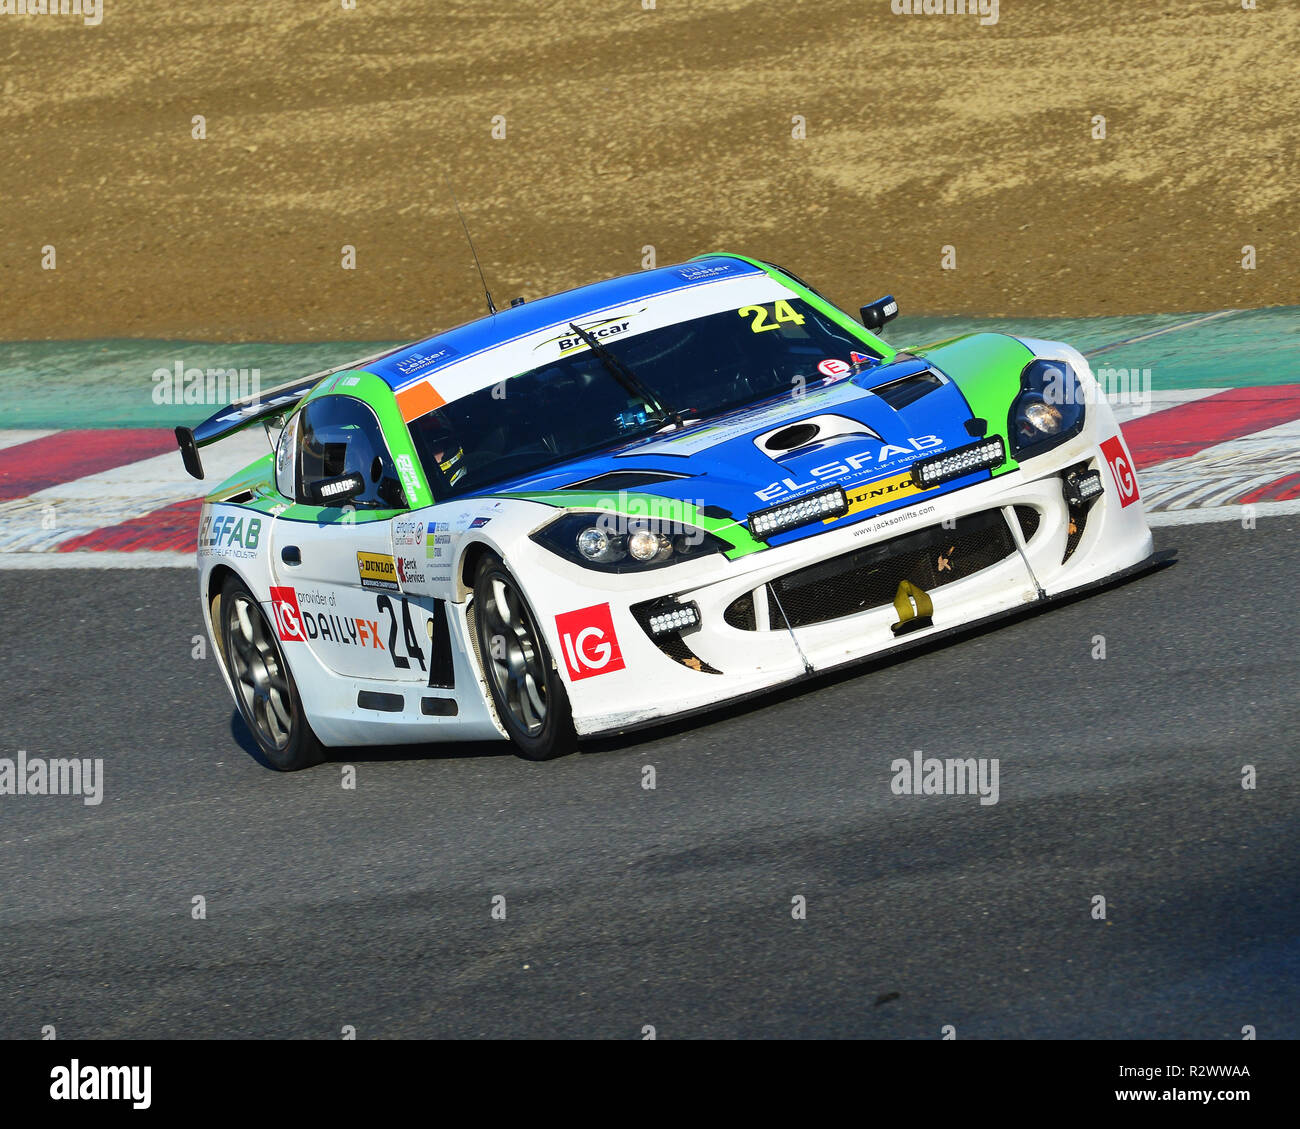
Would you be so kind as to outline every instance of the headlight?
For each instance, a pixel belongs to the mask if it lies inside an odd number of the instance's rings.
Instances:
[[[700,529],[677,522],[646,516],[629,516],[612,513],[567,513],[532,534],[533,541],[564,558],[589,568],[612,572],[640,571],[727,550],[730,546],[717,537]]]
[[[1008,430],[1014,457],[1021,459],[1045,452],[1077,434],[1082,429],[1085,412],[1085,393],[1077,375],[1067,362],[1039,359],[1030,363],[1022,373],[1021,390],[1011,407]]]
[[[1026,398],[1021,401],[1017,415],[1017,435],[1032,435],[1036,432],[1043,435],[1054,435],[1060,432],[1063,422],[1063,417],[1060,409],[1037,398]]]

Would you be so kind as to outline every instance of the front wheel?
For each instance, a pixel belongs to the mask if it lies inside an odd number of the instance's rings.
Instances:
[[[546,760],[572,750],[576,743],[571,711],[562,679],[553,664],[536,621],[511,573],[497,557],[488,555],[479,563],[474,582],[474,622],[485,676],[498,716],[520,755],[531,760]]]
[[[270,766],[280,771],[294,771],[320,763],[324,758],[324,750],[305,717],[297,689],[273,629],[254,597],[241,582],[230,576],[221,591],[216,617],[220,626],[222,647],[240,714]]]

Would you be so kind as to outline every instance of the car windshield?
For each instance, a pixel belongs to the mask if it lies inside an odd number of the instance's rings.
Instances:
[[[479,491],[498,482],[539,472],[550,466],[620,445],[670,426],[654,405],[629,392],[597,355],[574,338],[574,353],[453,401],[411,422],[411,432],[437,501]],[[622,338],[608,336],[600,342],[661,402],[691,421],[839,376],[856,359],[878,355],[866,343],[800,299],[789,299],[720,312]]]

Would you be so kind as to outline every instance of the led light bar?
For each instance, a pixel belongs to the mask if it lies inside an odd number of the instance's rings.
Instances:
[[[912,480],[922,489],[928,489],[947,481],[965,476],[982,469],[990,469],[1001,465],[1006,457],[1002,437],[995,436],[938,456],[913,463],[911,469]]]
[[[1100,471],[1094,470],[1085,472],[1075,472],[1068,475],[1065,480],[1065,494],[1068,502],[1078,504],[1102,495],[1104,488]]]
[[[665,602],[659,605],[660,609],[649,614],[648,623],[652,637],[688,631],[699,626],[701,622],[701,614],[697,604],[693,602],[682,604],[674,602]]]
[[[762,539],[814,522],[840,516],[848,511],[848,503],[844,492],[839,484],[801,497],[795,500],[750,513],[748,517],[750,532],[755,538]]]

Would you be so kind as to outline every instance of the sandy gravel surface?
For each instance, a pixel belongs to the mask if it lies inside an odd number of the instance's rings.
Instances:
[[[537,295],[640,267],[648,246],[662,263],[725,247],[787,264],[848,306],[892,289],[911,312],[1070,315],[1202,310],[1299,302],[1300,4],[1263,0],[1254,12],[1226,0],[1001,0],[996,26],[972,16],[896,15],[889,0],[661,0],[649,11],[637,0],[361,0],[349,11],[336,0],[218,4],[105,0],[103,24],[87,28],[77,16],[0,16],[0,339],[142,336],[240,340],[389,339],[416,336],[481,313],[481,297],[442,177],[453,177],[498,300]],[[1242,270],[1242,245],[1258,247],[1258,269]],[[356,247],[356,270],[341,269],[342,247]],[[956,248],[956,270],[940,269],[944,245]],[[42,270],[43,246],[55,246],[57,270]],[[1106,139],[1093,139],[1092,116],[1106,116]],[[198,114],[206,117],[206,140],[191,136]]]

